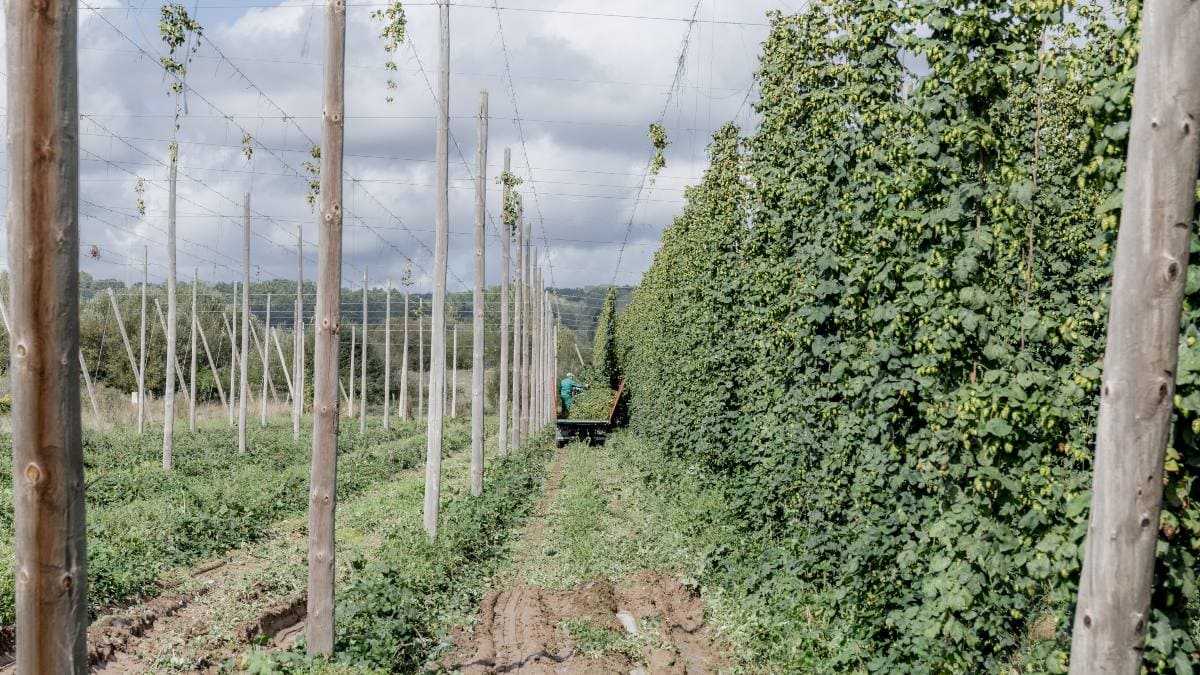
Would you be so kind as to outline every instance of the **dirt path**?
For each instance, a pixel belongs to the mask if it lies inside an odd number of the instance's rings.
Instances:
[[[183,575],[168,592],[146,602],[102,617],[93,623],[88,634],[89,658],[94,673],[186,672],[217,672],[223,663],[254,646],[267,649],[287,649],[304,632],[306,611],[306,516],[298,515],[273,526],[271,538],[244,549],[235,551]],[[377,549],[394,527],[396,500],[419,500],[424,473],[423,465],[397,475],[393,479],[339,506],[338,521],[339,559],[346,560],[353,552],[364,553]],[[461,451],[446,459],[448,471],[470,459]],[[14,669],[11,664],[0,673]]]
[[[531,675],[558,673],[715,673],[725,663],[705,622],[704,600],[674,576],[646,569],[618,580],[597,578],[557,589],[529,583],[528,578],[542,573],[544,566],[573,545],[570,538],[580,536],[571,521],[578,497],[575,488],[564,494],[564,477],[569,481],[595,481],[601,488],[611,481],[582,466],[572,466],[570,450],[559,450],[550,473],[546,494],[523,533],[512,569],[499,577],[482,602],[476,624],[456,634],[457,650],[442,661],[448,670],[477,675],[496,673],[527,673]],[[622,528],[596,528],[592,537],[625,536]]]

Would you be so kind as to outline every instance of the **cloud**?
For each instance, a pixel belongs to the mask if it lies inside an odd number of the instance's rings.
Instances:
[[[609,283],[614,277],[617,255],[628,232],[618,283],[636,283],[652,258],[661,231],[682,208],[683,188],[697,180],[705,164],[704,146],[711,132],[738,112],[752,78],[765,26],[706,22],[709,18],[760,25],[776,2],[703,0],[679,86],[666,107],[687,22],[582,15],[569,12],[690,17],[692,0],[615,0],[599,6],[556,0],[524,6],[546,11],[501,10],[507,65],[496,11],[477,3],[452,7],[450,197],[450,290],[472,280],[472,240],[478,91],[490,90],[488,282],[499,280],[499,187],[496,183],[505,147],[510,147],[537,245],[560,287]],[[242,194],[252,193],[254,276],[290,278],[294,274],[296,227],[304,229],[306,278],[315,277],[317,218],[305,201],[306,177],[301,165],[321,130],[323,6],[287,0],[272,5],[255,0],[253,8],[200,8],[205,36],[189,67],[187,113],[180,121],[179,274],[185,278],[195,266],[205,280],[231,280],[240,276]],[[389,75],[370,5],[351,5],[348,17],[344,282],[354,287],[367,267],[372,285],[398,280],[408,259],[415,261],[416,290],[431,287],[435,167],[436,6],[408,6],[410,43],[394,56],[399,71]],[[81,153],[83,243],[101,247],[101,260],[83,257],[82,269],[98,276],[138,279],[143,245],[150,246],[151,279],[163,279],[167,199],[167,148],[172,135],[173,103],[156,56],[162,53],[155,4],[89,0],[80,10]],[[664,175],[634,203],[650,151],[645,127],[664,112],[671,142]],[[146,178],[145,217],[137,213],[137,177]],[[244,132],[260,144],[249,161],[241,153]],[[400,86],[389,93],[385,84],[390,75]],[[519,104],[521,139],[511,93]]]

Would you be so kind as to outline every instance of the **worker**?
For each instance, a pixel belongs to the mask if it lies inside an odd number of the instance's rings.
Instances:
[[[573,394],[587,389],[587,387],[576,382],[573,373],[567,373],[565,377],[561,382],[559,386],[559,395],[561,411],[560,418],[567,418],[569,417]]]

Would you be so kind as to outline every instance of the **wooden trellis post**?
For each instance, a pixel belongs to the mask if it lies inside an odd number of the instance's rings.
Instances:
[[[481,495],[483,486],[484,460],[484,334],[485,308],[484,304],[485,262],[486,181],[488,130],[488,91],[481,91],[477,138],[476,195],[474,233],[475,255],[475,283],[473,297],[472,374],[471,422],[472,426],[471,489],[473,496]]]
[[[511,273],[510,246],[512,223],[508,222],[508,213],[507,208],[510,202],[511,187],[505,179],[502,195],[502,231],[500,236],[502,248],[500,306],[500,346],[498,409],[499,424],[498,433],[498,454],[502,457],[508,454],[509,401],[509,377],[510,285],[509,281]],[[505,147],[503,156],[504,178],[508,178],[511,168],[511,148]]]
[[[318,251],[317,309],[315,318],[313,442],[310,494],[307,614],[308,619],[307,650],[310,655],[328,655],[332,653],[334,636],[335,512],[339,411],[338,391],[338,334],[340,327],[340,306],[343,209],[344,72],[345,68],[346,0],[327,0],[325,53]]]
[[[353,419],[355,415],[354,403],[355,401],[355,372],[357,327],[352,324],[352,337],[349,364],[349,381],[348,388],[349,392],[348,413],[349,417]]]
[[[1182,0],[1145,3],[1129,134],[1128,161],[1116,251],[1098,420],[1091,509],[1073,631],[1070,672],[1077,675],[1098,673],[1134,675],[1141,670],[1148,625],[1163,487],[1165,449],[1170,433],[1180,336],[1181,304],[1185,286],[1196,199],[1195,188],[1200,148],[1197,125],[1200,118],[1200,41],[1200,4]]]
[[[400,399],[399,404],[399,415],[402,421],[410,420],[409,391],[409,304],[409,291],[406,286],[404,297],[403,326],[403,341],[401,365]]]
[[[524,299],[522,276],[524,253],[523,243],[525,227],[523,213],[519,213],[517,219],[515,268],[513,272],[514,304],[513,309],[513,361],[512,406],[510,423],[511,447],[513,452],[519,451],[521,447],[520,422],[522,411],[522,367],[523,353],[522,342],[523,312],[522,307]]]
[[[386,283],[385,300],[385,315],[384,330],[385,334],[384,359],[384,388],[383,411],[383,426],[385,430],[390,429],[390,402],[391,366],[391,335],[390,302],[391,282],[389,278]]]
[[[240,369],[240,393],[238,415],[239,443],[239,453],[244,454],[247,450],[247,422],[249,387],[248,376],[250,329],[249,271],[250,261],[250,193],[244,193],[243,262],[241,333]]]
[[[198,318],[194,318],[207,359],[210,366],[222,405],[228,407],[225,393],[221,383],[221,379],[209,346],[202,322]]]
[[[427,452],[424,503],[424,527],[430,538],[436,538],[439,518],[446,360],[445,327],[446,318],[445,306],[448,250],[448,148],[450,95],[449,76],[449,53],[450,35],[449,0],[438,0],[440,33],[439,84],[437,141],[435,245],[433,282],[429,414],[427,425]]]
[[[173,445],[175,414],[176,371],[172,370],[172,364],[178,364],[177,351],[177,334],[178,312],[177,300],[176,231],[178,146],[174,145],[170,153],[168,213],[168,264],[167,287],[166,355],[165,360],[166,380],[164,392],[163,454],[162,461],[164,470],[170,470],[173,465]]]
[[[168,368],[172,369],[176,377],[180,383],[186,382],[181,365],[177,355]],[[156,314],[160,324],[160,328],[166,335],[168,324],[163,313],[160,303],[156,297],[155,304]]]
[[[144,246],[143,277],[141,288],[141,304],[139,338],[140,348],[138,366],[136,373],[138,388],[138,432],[139,436],[143,434],[146,420],[145,388],[145,377],[147,350],[147,297],[148,275],[148,246]]]
[[[87,672],[88,589],[83,465],[78,372],[68,357],[79,350],[78,98],[76,2],[45,0],[37,3],[9,3],[7,10],[8,199],[7,224],[12,314],[11,351],[14,538],[15,551],[16,669],[19,674]]]
[[[196,424],[196,386],[197,364],[197,321],[196,317],[197,305],[198,270],[194,267],[193,274],[191,311],[190,352],[190,377],[188,385],[189,389],[189,431],[194,433]]]
[[[238,345],[236,329],[237,322],[238,290],[238,283],[235,281],[233,292],[232,323],[223,311],[226,329],[231,339],[231,350],[229,396],[229,426],[234,426],[236,422],[236,409],[238,397],[237,383],[238,359]]]
[[[132,350],[128,336],[116,298],[112,288],[110,286],[107,290],[122,340],[124,346],[135,378],[139,382],[143,380],[137,361]]]
[[[267,296],[263,338],[260,345],[260,359],[263,373],[262,380],[262,395],[260,409],[260,426],[265,427],[267,422],[267,396],[270,365],[270,345],[269,341],[271,305],[271,293],[267,292]],[[256,335],[256,343],[259,341]]]
[[[362,304],[362,336],[360,378],[359,417],[359,429],[360,435],[365,434],[367,405],[367,378],[366,374],[368,349],[368,275],[367,268],[364,266],[363,279]]]
[[[287,362],[278,337],[278,328],[274,329],[268,329],[267,332],[270,336],[268,342],[273,341],[275,345],[288,391],[289,396],[294,402],[296,395],[295,389],[293,385],[293,377],[289,374]],[[270,350],[270,343],[266,346],[268,353]]]
[[[458,349],[457,342],[457,323],[453,326],[452,333],[452,337],[453,341],[452,346],[451,367],[450,400],[450,412],[449,417],[453,419],[457,418],[457,373],[458,375],[457,360]]]
[[[425,390],[424,379],[425,381],[424,366],[425,351],[424,346],[424,318],[423,314],[419,314],[418,325],[418,333],[419,341],[418,358],[419,370],[417,388],[417,409],[418,407],[417,419],[421,420],[425,418],[424,412]],[[423,311],[423,297],[419,302],[419,313]]]
[[[298,224],[297,229],[297,285],[293,326],[294,348],[293,355],[292,378],[295,384],[293,391],[293,438],[298,441],[300,437],[300,427],[304,404],[304,352],[305,348],[303,328],[304,324],[303,299],[303,238],[302,229]]]

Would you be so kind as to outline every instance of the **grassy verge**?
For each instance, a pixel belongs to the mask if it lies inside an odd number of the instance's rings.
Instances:
[[[149,428],[144,436],[126,430],[85,436],[88,524],[89,596],[93,609],[119,604],[156,590],[163,573],[262,539],[273,523],[306,507],[311,441],[306,433],[293,442],[290,422],[248,427],[250,453],[237,455],[236,430],[214,423],[195,434],[177,433],[174,471],[161,470],[161,430]],[[411,423],[386,431],[375,426],[362,436],[348,426],[342,427],[338,495],[342,500],[423,461],[424,441],[419,424]],[[0,511],[0,540],[11,542],[12,514],[11,475],[4,471],[0,476],[4,507]],[[0,569],[0,625],[13,622],[13,569]],[[455,448],[469,441],[469,429],[465,423],[453,423],[447,427],[448,444]],[[11,555],[10,543],[0,549],[0,555]]]
[[[817,593],[795,582],[794,555],[780,555],[769,538],[750,539],[738,528],[722,494],[699,470],[629,433],[612,434],[603,450],[569,445],[560,491],[550,509],[540,546],[515,573],[519,582],[550,588],[566,589],[596,578],[621,584],[643,569],[676,575],[700,590],[709,608],[707,620],[727,643],[737,670],[749,672],[820,672],[832,650],[852,647],[828,629],[829,621],[814,609],[823,605]],[[563,626],[597,652],[629,649],[628,641],[620,633],[596,638],[585,625]]]
[[[497,570],[517,524],[527,515],[541,492],[549,451],[549,435],[542,435],[528,445],[529,451],[490,463],[483,495],[473,499],[467,490],[467,464],[448,463],[443,478],[443,508],[438,540],[430,542],[422,528],[420,495],[415,487],[411,496],[393,503],[388,524],[391,528],[380,545],[370,556],[350,560],[345,582],[338,588],[335,656],[332,661],[312,660],[303,655],[302,645],[287,653],[254,652],[244,656],[237,668],[257,672],[416,672],[448,645],[448,630],[474,613],[487,581]]]

